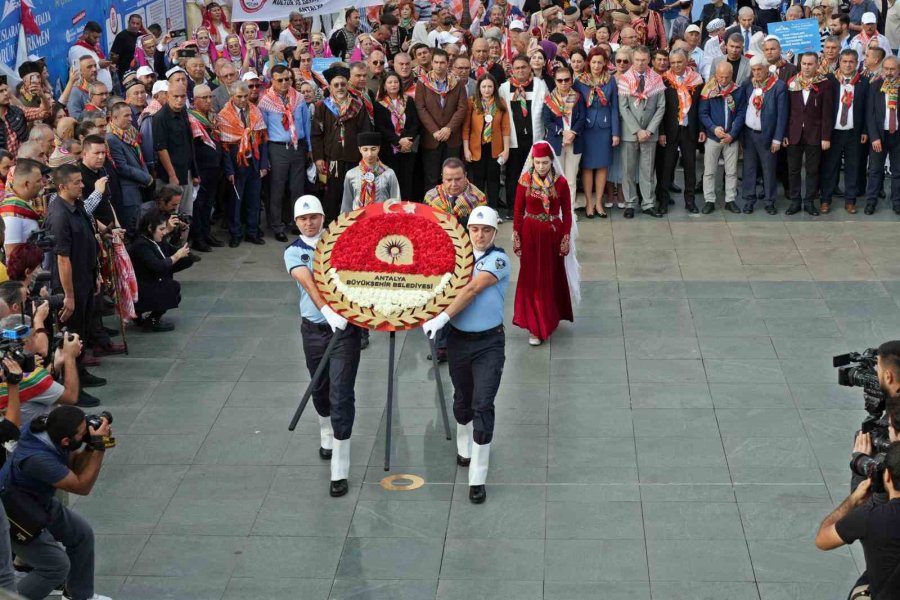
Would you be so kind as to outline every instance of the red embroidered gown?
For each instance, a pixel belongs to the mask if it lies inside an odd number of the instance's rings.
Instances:
[[[521,252],[520,269],[515,298],[513,324],[529,331],[532,335],[544,340],[548,339],[561,320],[573,321],[573,312],[564,259],[560,254],[560,245],[563,236],[570,233],[572,222],[572,213],[568,183],[561,175],[555,182],[555,197],[551,197],[549,210],[545,212],[541,199],[528,193],[528,189],[521,185],[517,186],[514,214],[514,229],[521,239]],[[525,216],[551,214],[554,218],[548,222]]]

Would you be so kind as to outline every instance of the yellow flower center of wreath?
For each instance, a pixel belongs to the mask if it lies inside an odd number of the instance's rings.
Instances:
[[[390,235],[379,241],[375,250],[376,257],[383,262],[392,265],[407,265],[413,263],[413,249],[411,241],[403,235]]]

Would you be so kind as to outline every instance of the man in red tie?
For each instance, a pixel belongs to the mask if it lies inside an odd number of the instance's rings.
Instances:
[[[900,169],[894,166],[900,164],[900,133],[898,133],[898,92],[900,92],[900,62],[895,56],[890,56],[883,61],[881,77],[874,79],[871,84],[868,126],[871,145],[869,163],[865,214],[870,215],[874,213],[877,205],[879,191],[883,188],[885,159],[890,156],[892,166],[891,181],[891,199],[894,212],[900,216]]]

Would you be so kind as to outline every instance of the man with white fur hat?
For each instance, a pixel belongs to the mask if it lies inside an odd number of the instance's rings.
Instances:
[[[315,249],[324,229],[324,211],[318,197],[306,194],[297,199],[294,206],[295,223],[300,232],[299,238],[285,249],[284,258],[286,269],[297,284],[300,298],[301,334],[306,363],[310,376],[314,374],[333,336],[340,336],[332,350],[327,368],[311,394],[320,425],[320,443],[319,456],[324,460],[331,460],[331,474],[330,495],[336,497],[345,495],[349,490],[348,479],[350,460],[350,444],[355,412],[355,381],[360,358],[361,329],[352,325],[327,305],[316,287],[313,276],[313,262]]]
[[[488,206],[478,206],[470,213],[467,229],[474,248],[475,262],[472,279],[459,293],[447,309],[423,325],[423,329],[430,339],[436,332],[449,324],[448,349],[449,369],[454,388],[454,416],[457,422],[457,465],[469,468],[469,500],[478,505],[486,500],[485,485],[494,426],[494,400],[498,390],[505,360],[504,304],[511,271],[509,258],[505,251],[494,245],[499,219],[497,212]]]

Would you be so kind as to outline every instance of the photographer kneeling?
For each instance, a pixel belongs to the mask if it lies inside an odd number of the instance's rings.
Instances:
[[[129,252],[138,286],[138,300],[135,304],[136,322],[149,331],[171,331],[175,325],[162,320],[163,314],[170,309],[177,308],[180,303],[180,285],[172,275],[193,265],[189,257],[189,248],[186,242],[176,250],[164,240],[168,232],[168,215],[158,210],[152,209],[141,217],[135,239],[129,248]],[[144,313],[150,313],[145,318]]]
[[[89,495],[96,481],[102,465],[106,445],[103,439],[110,435],[109,418],[93,419],[90,427],[83,410],[72,406],[60,406],[45,417],[39,417],[24,428],[17,446],[0,471],[0,484],[4,491],[4,504],[9,518],[16,520],[10,497],[14,494],[19,498],[18,507],[28,505],[27,516],[32,521],[45,523],[44,528],[27,543],[20,543],[15,536],[12,542],[13,551],[34,568],[18,584],[18,593],[30,600],[41,600],[65,581],[67,596],[73,600],[111,600],[94,593],[94,533],[87,521],[60,503],[54,496],[57,489],[80,495]]]

